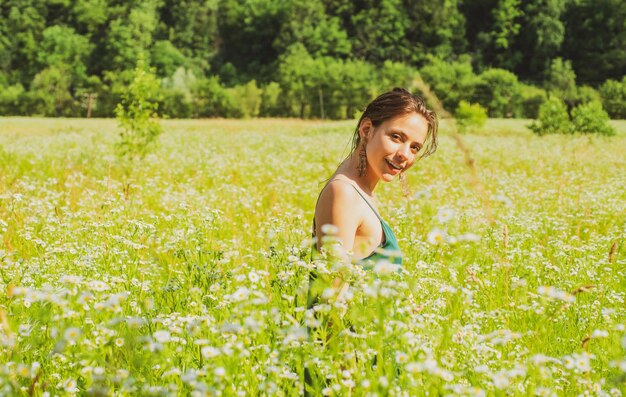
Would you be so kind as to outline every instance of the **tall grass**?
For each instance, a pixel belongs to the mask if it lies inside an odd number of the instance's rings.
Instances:
[[[166,121],[157,151],[144,157],[129,176],[115,163],[115,122],[108,120],[15,119],[0,119],[0,305],[0,395],[69,395],[79,393],[102,395],[302,395],[305,371],[313,377],[313,395],[622,395],[626,390],[626,255],[624,249],[626,190],[623,155],[626,151],[626,123],[616,123],[619,133],[616,137],[564,136],[537,137],[524,128],[524,121],[490,120],[484,130],[462,138],[474,161],[474,175],[465,167],[465,155],[443,129],[439,151],[407,172],[412,195],[405,200],[398,182],[380,186],[376,193],[383,216],[393,226],[405,256],[401,273],[382,263],[371,272],[338,262],[309,261],[311,223],[317,194],[346,152],[353,122],[315,122],[287,120],[220,120]],[[309,272],[313,269],[327,278],[345,277],[352,286],[343,300],[325,285],[325,300],[307,311]],[[478,177],[486,198],[471,183]],[[486,199],[493,222],[485,214]]]

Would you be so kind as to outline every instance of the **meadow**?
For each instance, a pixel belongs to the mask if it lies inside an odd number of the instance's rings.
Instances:
[[[347,151],[354,121],[329,122],[280,119],[163,121],[164,132],[156,149],[137,164],[121,166],[112,147],[117,138],[115,120],[0,118],[0,395],[94,395],[295,396],[304,394],[305,374],[311,377],[311,395],[364,396],[622,396],[626,391],[626,167],[626,121],[613,122],[619,133],[614,138],[576,135],[536,137],[524,127],[529,120],[490,120],[482,130],[461,136],[465,152],[451,136],[449,124],[443,122],[438,152],[416,164],[407,174],[411,193],[405,197],[397,181],[377,187],[380,212],[396,233],[405,256],[401,270],[381,262],[371,272],[333,259],[310,261],[311,225],[317,195]],[[324,299],[313,308],[306,308],[310,271],[318,272]],[[335,276],[350,282],[350,292],[341,300],[328,285]]]

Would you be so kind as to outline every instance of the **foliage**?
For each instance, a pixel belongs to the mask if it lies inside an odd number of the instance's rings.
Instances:
[[[614,135],[615,131],[609,124],[610,119],[606,111],[602,107],[600,102],[593,101],[588,103],[582,104],[576,107],[572,111],[572,131],[579,133],[595,133],[603,135]]]
[[[539,110],[538,119],[529,125],[529,128],[534,132],[539,135],[559,133],[567,133],[571,132],[571,125],[566,105],[560,98],[551,96],[540,106]]]
[[[546,91],[540,88],[528,85],[521,84],[521,115],[525,118],[537,118],[539,113],[539,109],[542,104],[546,101],[547,97]]]
[[[234,100],[234,102],[238,105],[241,116],[246,118],[258,116],[260,111],[263,90],[258,87],[255,80],[252,80],[245,84],[236,86],[227,90],[229,94]]]
[[[225,87],[221,83],[218,77],[213,77],[206,79],[198,79],[192,88],[193,100],[193,117],[241,117],[241,110],[234,99]]]
[[[50,66],[37,74],[33,80],[28,96],[28,100],[30,109],[30,113],[47,116],[66,116],[70,115],[74,104],[73,98],[70,92],[71,81],[70,80],[70,75],[63,66]]]
[[[487,109],[490,117],[515,117],[519,111],[519,106],[521,99],[521,87],[516,76],[512,73],[506,70],[500,69],[488,69],[479,75],[476,83],[472,99]]]
[[[439,58],[434,57],[430,57],[426,66],[420,69],[420,73],[426,84],[428,84],[442,103],[444,107],[450,111],[454,111],[458,106],[461,100],[469,101],[472,97],[477,82],[477,78],[473,71],[469,58],[465,57],[457,61],[449,62]]]
[[[487,110],[478,104],[471,104],[463,100],[462,100],[456,110],[454,116],[460,132],[465,132],[483,127],[487,120]]]
[[[283,115],[282,102],[281,103],[282,91],[279,83],[271,82],[262,87],[260,110],[259,110],[260,116],[271,117]]]
[[[115,111],[120,131],[120,140],[116,146],[118,155],[123,158],[132,160],[138,158],[143,158],[154,145],[158,137],[163,131],[157,119],[159,84],[153,72],[146,69],[143,57],[140,57],[137,63],[133,80],[130,84],[127,91],[122,95],[122,100],[117,106]]]
[[[563,58],[570,60],[578,78],[579,83],[589,84],[595,86],[608,79],[621,79],[626,69],[626,31],[625,27],[626,19],[626,2],[619,0],[578,0],[566,2],[566,8],[562,16],[565,28],[564,39],[560,53]]]
[[[20,115],[27,112],[21,108],[21,106],[25,100],[23,98],[25,93],[24,89],[20,83],[11,86],[5,87],[0,86],[0,115]]]
[[[546,81],[546,89],[550,94],[558,97],[565,102],[571,107],[575,104],[577,96],[576,75],[571,65],[571,61],[565,61],[561,58],[557,58],[552,61]]]
[[[626,76],[624,76],[621,81],[611,80],[610,79],[603,83],[599,90],[602,100],[603,106],[612,118],[626,119]]]
[[[161,80],[170,79],[181,67],[205,82],[217,77],[224,88],[242,87],[254,80],[259,88],[276,81],[283,95],[272,110],[258,114],[323,118],[351,118],[367,99],[391,86],[404,86],[414,70],[418,70],[452,113],[461,100],[480,103],[493,116],[535,116],[541,98],[533,94],[507,107],[488,92],[495,81],[478,87],[480,91],[475,97],[476,75],[492,69],[506,69],[521,80],[562,98],[569,108],[597,98],[587,87],[578,92],[576,83],[596,89],[603,81],[622,79],[626,64],[626,3],[618,0],[448,0],[435,2],[422,0],[178,0],[136,0],[124,3],[117,0],[5,0],[0,8],[0,84],[4,87],[23,87],[23,95],[16,96],[21,113],[66,116],[85,116],[93,106],[93,115],[110,117],[131,79],[138,55],[143,52]],[[223,96],[221,114],[251,113],[247,110],[226,111],[228,100]],[[162,95],[173,100],[180,94],[168,91],[172,87],[164,82]],[[506,98],[511,87],[507,79],[497,97]],[[185,104],[178,109],[186,115],[187,104],[196,101],[185,92]],[[235,94],[231,108],[247,108]],[[44,77],[54,84],[51,89],[40,86]],[[290,78],[314,79],[301,85]],[[610,116],[619,102],[607,106]],[[340,90],[356,89],[354,97]],[[167,105],[171,114],[177,107]]]

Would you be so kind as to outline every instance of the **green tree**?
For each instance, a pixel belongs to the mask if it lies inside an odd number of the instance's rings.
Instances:
[[[170,41],[174,47],[189,61],[188,66],[199,76],[210,72],[212,59],[216,56],[220,39],[218,32],[218,16],[219,0],[163,0],[159,9],[160,22],[157,33],[159,39]]]
[[[93,47],[90,43],[88,38],[75,32],[74,28],[56,25],[45,29],[42,34],[42,39],[37,54],[37,61],[45,67],[56,66],[69,72],[70,81],[75,84],[80,84],[87,76],[87,69],[86,62]]]
[[[610,117],[599,102],[590,102],[588,103],[579,105],[572,110],[572,132],[576,133],[595,133],[603,135],[614,135],[615,131],[609,124]]]
[[[47,8],[45,3],[35,0],[5,0],[0,8],[0,33],[0,45],[3,49],[0,59],[2,62],[3,70],[9,74],[9,79],[14,83],[19,83],[26,87],[30,86],[32,79],[40,70],[36,60],[43,31],[46,25]]]
[[[607,79],[621,79],[626,70],[626,2],[619,0],[577,0],[568,2],[563,16],[565,27],[565,36],[562,47],[562,56],[570,60],[578,78],[579,83],[597,86]]]
[[[599,90],[604,108],[606,109],[609,115],[613,118],[626,119],[626,76],[624,76],[622,81],[610,80],[610,79],[603,83]]]
[[[133,70],[136,60],[143,54],[147,52],[153,41],[153,34],[157,26],[158,21],[156,12],[157,0],[143,0],[133,7],[110,22],[106,39],[106,46],[107,54],[110,64],[109,70]]]
[[[565,9],[566,0],[528,0],[522,3],[523,11],[523,18],[521,23],[525,28],[520,30],[519,37],[515,44],[516,49],[524,55],[515,70],[520,78],[539,82],[548,71],[552,59],[555,58],[561,48],[565,35],[565,28],[561,17]]]
[[[122,97],[122,101],[117,105],[115,112],[120,130],[120,140],[117,144],[116,148],[120,157],[131,160],[144,157],[155,143],[157,138],[163,132],[158,120],[159,83],[153,72],[147,69],[142,55],[140,55],[135,68],[134,79]]]
[[[66,68],[62,66],[55,65],[46,68],[35,76],[32,82],[29,93],[29,104],[31,107],[30,114],[46,116],[67,116],[72,114],[73,98],[70,92],[70,74]]]
[[[566,103],[570,109],[573,107],[576,101],[577,96],[576,75],[573,69],[570,61],[557,58],[552,61],[545,84],[546,89],[550,94],[558,97]]]
[[[181,67],[187,66],[187,58],[168,40],[159,40],[154,43],[151,53],[152,64],[155,66],[158,77],[165,77],[172,76],[175,72],[175,71]]]
[[[223,0],[220,4],[218,11],[219,49],[219,59],[215,62],[219,66],[229,63],[235,68],[240,81],[247,81],[255,77],[257,81],[269,81],[275,72],[275,64],[281,54],[274,46],[274,41],[289,16],[287,10],[290,2],[270,0]]]
[[[447,62],[439,58],[430,57],[427,65],[420,69],[420,73],[422,77],[438,97],[446,109],[452,112],[456,109],[461,100],[469,101],[472,97],[477,81],[477,77],[474,73],[470,61],[468,57],[463,57],[457,61],[453,62]]]
[[[550,97],[539,107],[539,112],[538,119],[529,125],[529,128],[534,132],[539,135],[558,133],[566,133],[571,132],[571,126],[565,103],[559,97]]]
[[[475,102],[488,109],[488,113],[490,117],[514,117],[521,113],[520,105],[521,99],[521,87],[516,76],[507,70],[494,68],[486,70],[478,76],[478,80],[475,86],[473,97]]]
[[[273,44],[278,53],[283,53],[287,47],[295,43],[301,43],[314,58],[329,56],[345,58],[351,55],[351,44],[345,31],[342,27],[338,17],[329,17],[326,13],[323,5],[320,1],[298,0],[290,0],[285,11],[289,16],[284,22]]]
[[[401,0],[382,0],[380,1],[367,1],[363,6],[356,10],[351,19],[351,24],[354,31],[352,38],[353,42],[354,56],[381,65],[385,60],[406,61],[410,59],[413,48],[406,40],[406,31],[410,23],[408,14]]]

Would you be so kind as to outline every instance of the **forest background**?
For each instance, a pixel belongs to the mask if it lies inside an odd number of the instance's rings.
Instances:
[[[173,118],[218,117],[259,117],[352,118],[375,95],[394,86],[409,86],[418,72],[452,113],[464,102],[481,104],[491,117],[536,117],[540,106],[550,96],[562,99],[570,108],[593,101],[600,103],[613,119],[626,117],[626,2],[617,0],[159,0],[0,0],[0,115],[31,115],[77,117],[110,117],[131,82],[139,59],[145,59],[159,84],[151,94],[162,116]]]

